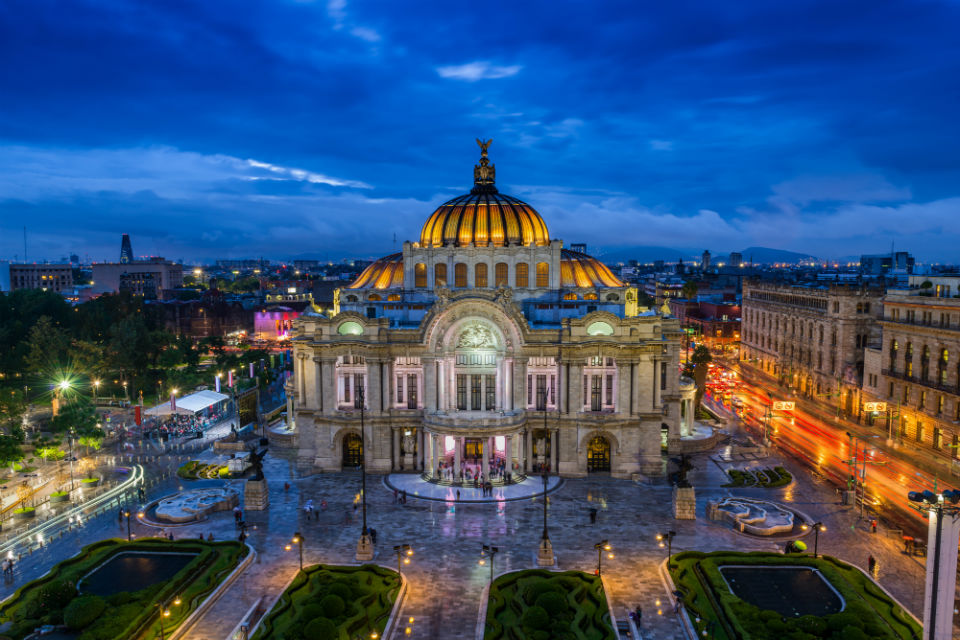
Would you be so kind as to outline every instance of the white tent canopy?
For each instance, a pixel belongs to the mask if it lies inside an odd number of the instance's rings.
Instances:
[[[203,390],[180,398],[176,398],[176,414],[181,415],[192,415],[209,407],[229,399],[229,396],[211,391],[207,390]],[[171,409],[171,403],[169,401],[146,410],[144,414],[152,416],[169,415],[174,412]]]

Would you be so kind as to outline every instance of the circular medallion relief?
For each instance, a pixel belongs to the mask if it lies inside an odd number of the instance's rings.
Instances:
[[[363,327],[359,323],[352,321],[346,321],[339,325],[337,330],[339,335],[363,335]]]

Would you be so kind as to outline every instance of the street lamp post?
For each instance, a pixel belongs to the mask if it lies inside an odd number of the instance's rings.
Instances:
[[[676,534],[675,531],[670,530],[665,533],[657,534],[656,539],[658,540],[660,549],[661,548],[667,547],[668,553],[667,551],[668,566],[669,568],[669,560],[672,555],[672,541]]]
[[[359,404],[361,433],[361,453],[360,457],[361,475],[361,493],[362,527],[361,535],[357,546],[356,557],[357,561],[368,561],[373,559],[374,552],[367,524],[366,481],[366,463],[365,428],[365,388],[362,384],[356,388],[356,400]]]
[[[169,607],[167,605],[169,601],[168,602],[156,603],[154,606],[159,608],[160,634],[160,640],[165,640],[164,619],[165,617],[169,617],[171,614]],[[177,605],[181,605],[181,600],[179,596],[177,596],[173,599],[172,604]]]
[[[613,559],[613,553],[609,553],[612,548],[607,539],[602,541],[595,544],[594,546],[598,553],[598,557],[596,575],[600,576],[602,572],[602,555],[604,551],[608,552],[608,558]]]
[[[294,535],[292,539],[292,544],[297,544],[299,549],[299,563],[300,571],[303,571],[303,536],[298,530]],[[288,551],[292,549],[291,544],[287,544],[284,549]]]
[[[484,544],[482,546],[481,558],[479,561],[479,565],[483,566],[486,562],[486,556],[489,556],[490,572],[490,576],[489,580],[492,585],[494,570],[494,560],[496,555],[499,551],[498,547],[490,545]]]
[[[554,556],[548,530],[548,498],[547,494],[548,488],[548,473],[547,466],[544,466],[541,475],[543,486],[543,526],[541,539],[538,550],[537,562],[538,566],[553,566],[555,563]],[[547,431],[547,400],[546,389],[542,389],[542,404],[544,415],[544,426],[545,438]]]
[[[394,551],[397,556],[397,570],[398,574],[402,575],[401,564],[410,564],[410,556],[414,554],[412,547],[408,544],[394,545]]]
[[[129,509],[124,510],[124,515],[126,518],[127,525],[128,541],[132,541],[131,522],[131,513]]]
[[[826,527],[823,523],[819,521],[812,525],[814,530],[815,535],[814,558],[818,558],[818,543],[819,533],[822,531],[826,531]],[[809,525],[805,524],[800,527],[805,531],[809,529]]]
[[[94,380],[92,384],[93,384],[93,395],[94,405],[98,404],[97,403],[98,395],[98,391],[101,381],[99,380]]]

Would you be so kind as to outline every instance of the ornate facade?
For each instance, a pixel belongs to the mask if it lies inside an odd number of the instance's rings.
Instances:
[[[468,476],[496,465],[519,476],[542,468],[571,477],[605,471],[617,476],[663,472],[662,453],[680,448],[693,426],[693,384],[677,376],[682,336],[678,321],[637,307],[637,292],[616,278],[605,265],[583,253],[565,250],[561,240],[551,239],[545,222],[531,205],[497,192],[486,143],[474,172],[475,186],[469,193],[443,204],[426,219],[417,242],[404,242],[403,251],[377,261],[337,295],[335,314],[306,313],[297,320],[293,333],[295,367],[288,394],[288,415],[295,416],[301,461],[325,472],[355,466],[364,453],[367,469],[374,472],[417,471],[432,479],[465,469]],[[361,398],[366,449],[361,451]]]

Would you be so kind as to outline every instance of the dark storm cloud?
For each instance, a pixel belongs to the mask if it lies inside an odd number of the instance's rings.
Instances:
[[[129,232],[152,252],[191,259],[218,255],[375,254],[416,236],[431,207],[469,186],[477,136],[495,137],[491,153],[502,189],[527,198],[543,212],[554,236],[611,248],[617,245],[706,246],[719,251],[763,244],[832,256],[888,248],[891,238],[927,259],[954,260],[960,232],[944,220],[957,212],[960,133],[955,115],[960,99],[960,45],[954,36],[960,5],[947,2],[820,3],[445,3],[253,2],[20,2],[0,4],[0,257],[22,253],[21,226],[27,224],[39,254],[54,258],[72,251],[101,258],[115,255],[119,232]]]

